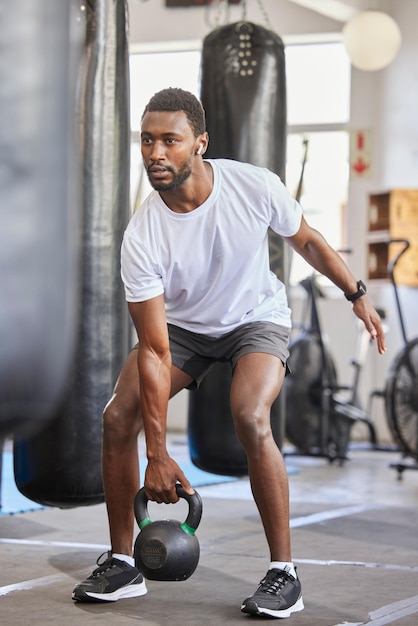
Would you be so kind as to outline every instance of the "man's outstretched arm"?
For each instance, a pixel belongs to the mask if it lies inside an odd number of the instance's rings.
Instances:
[[[287,243],[298,253],[316,270],[328,278],[346,294],[354,294],[358,291],[357,281],[347,265],[336,251],[332,248],[318,231],[310,227],[303,217],[298,233],[291,237],[284,238]],[[372,339],[377,341],[378,353],[383,354],[386,350],[385,336],[380,318],[367,296],[363,295],[353,302],[353,311],[358,318],[362,320]]]

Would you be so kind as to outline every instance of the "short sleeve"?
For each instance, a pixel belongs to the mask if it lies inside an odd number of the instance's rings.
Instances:
[[[121,249],[121,276],[124,284],[126,300],[129,302],[142,302],[161,295],[164,291],[161,273],[157,265],[145,248],[136,239],[131,233],[125,231]]]
[[[303,212],[301,206],[292,196],[281,180],[280,177],[266,169],[267,184],[270,191],[270,204],[272,212],[270,222],[271,228],[278,234],[284,237],[290,237],[296,234],[300,227]]]

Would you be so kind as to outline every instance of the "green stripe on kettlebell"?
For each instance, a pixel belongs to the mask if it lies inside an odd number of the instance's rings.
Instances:
[[[196,531],[197,530],[189,526],[186,522],[182,522],[180,525],[181,529],[186,533],[192,535],[194,535]]]
[[[151,523],[152,523],[152,520],[148,517],[145,518],[139,522],[139,527],[141,530],[146,526]]]

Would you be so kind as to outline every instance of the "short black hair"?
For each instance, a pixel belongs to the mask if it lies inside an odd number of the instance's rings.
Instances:
[[[186,115],[187,119],[195,137],[197,137],[206,131],[205,113],[202,104],[192,93],[179,88],[174,88],[170,87],[155,93],[149,101],[144,110],[141,121],[147,112],[163,111],[164,112],[172,112],[183,111]]]

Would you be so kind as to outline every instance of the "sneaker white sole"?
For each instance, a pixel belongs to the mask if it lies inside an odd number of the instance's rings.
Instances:
[[[287,609],[285,609],[278,611],[258,606],[256,602],[251,602],[256,610],[251,612],[252,614],[263,615],[268,615],[272,617],[279,618],[285,618],[289,617],[294,612],[302,611],[304,608],[303,600],[301,596],[295,604]],[[240,608],[245,612],[250,613],[250,611],[246,610],[246,606],[244,603]]]
[[[87,596],[103,602],[113,602],[122,599],[138,597],[146,595],[147,591],[145,580],[141,583],[137,584],[131,584],[116,590],[114,592],[108,593],[103,594],[90,592],[86,592]]]

